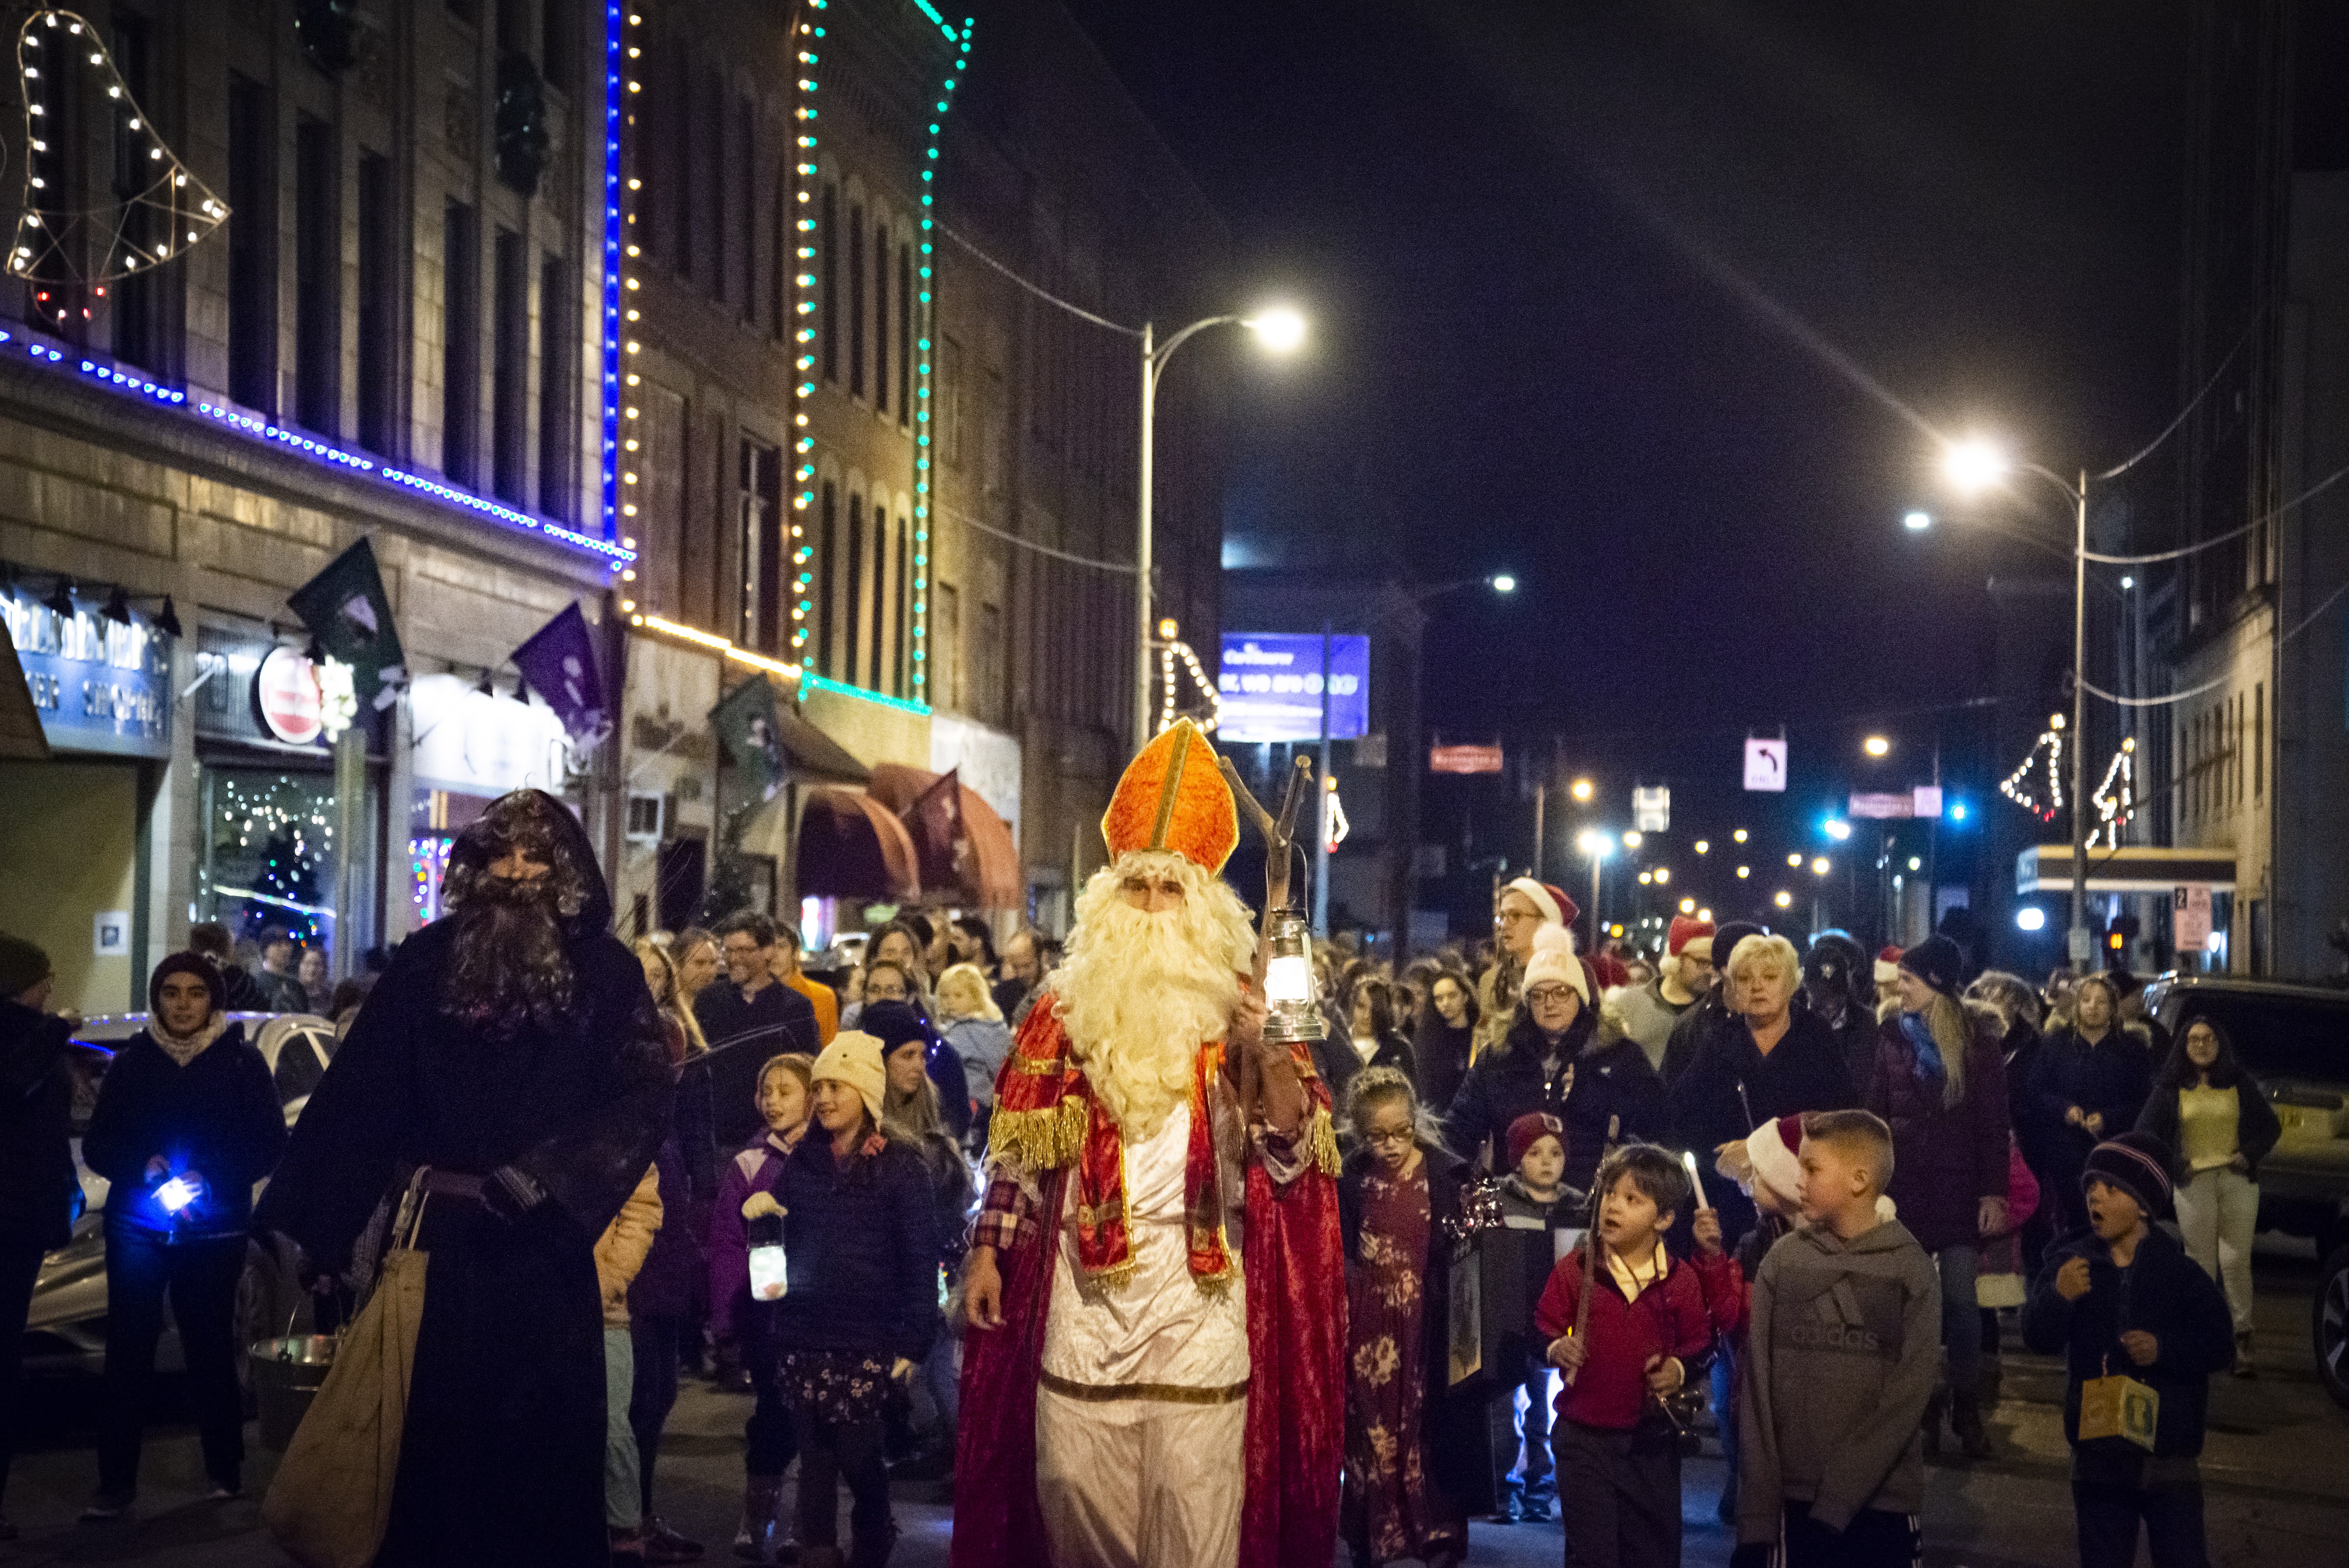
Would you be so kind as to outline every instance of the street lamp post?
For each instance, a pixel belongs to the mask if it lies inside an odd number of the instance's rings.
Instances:
[[[2075,969],[2084,969],[2094,950],[2086,922],[2086,879],[2085,815],[2086,748],[2085,659],[2088,473],[2081,469],[2076,484],[2037,462],[2014,463],[1988,441],[1970,441],[1951,443],[1944,455],[1948,474],[1962,489],[1978,490],[1998,483],[2011,469],[2018,467],[2054,486],[2073,506],[2075,528],[2072,555],[2075,572],[2075,639],[2073,670],[2074,701],[2069,740],[2071,744],[2069,832],[2072,882],[2067,955]]]
[[[1142,333],[1136,556],[1136,642],[1132,712],[1133,743],[1136,753],[1150,740],[1149,717],[1154,619],[1152,587],[1154,399],[1164,365],[1185,341],[1206,328],[1225,325],[1246,326],[1270,351],[1286,352],[1301,343],[1307,326],[1295,311],[1276,308],[1250,317],[1223,314],[1194,322],[1158,345],[1154,324],[1145,322]]]

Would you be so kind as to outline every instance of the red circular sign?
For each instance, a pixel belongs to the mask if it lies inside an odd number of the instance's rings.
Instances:
[[[319,739],[323,726],[321,696],[315,669],[308,659],[294,648],[279,646],[264,658],[254,679],[254,702],[265,725],[279,739],[291,744],[308,745]]]

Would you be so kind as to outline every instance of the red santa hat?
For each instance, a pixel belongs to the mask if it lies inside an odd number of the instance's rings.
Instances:
[[[1667,955],[1677,959],[1692,945],[1701,950],[1696,955],[1711,961],[1713,940],[1716,929],[1713,922],[1687,916],[1674,916],[1668,928]]]
[[[1903,950],[1894,945],[1887,945],[1878,954],[1872,967],[1873,979],[1879,987],[1889,987],[1897,983]]]
[[[1587,1007],[1592,1000],[1591,982],[1586,965],[1572,953],[1571,941],[1562,925],[1544,924],[1536,932],[1533,949],[1522,976],[1520,994],[1527,993],[1546,983],[1563,983],[1574,990]]]
[[[1725,1155],[1716,1168],[1737,1181],[1753,1196],[1765,1186],[1777,1200],[1773,1206],[1789,1216],[1798,1211],[1802,1183],[1799,1151],[1804,1134],[1801,1116],[1790,1115],[1763,1123],[1744,1141],[1743,1160]],[[1897,1216],[1897,1208],[1889,1195],[1879,1195],[1876,1206],[1879,1219],[1889,1220]]]
[[[1528,876],[1521,876],[1506,884],[1504,892],[1515,891],[1523,895],[1532,903],[1545,923],[1570,927],[1578,919],[1579,909],[1571,898],[1557,886],[1537,880]]]

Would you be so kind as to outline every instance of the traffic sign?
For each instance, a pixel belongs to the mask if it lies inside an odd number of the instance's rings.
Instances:
[[[1784,793],[1787,786],[1787,741],[1783,738],[1749,738],[1745,741],[1744,787],[1748,791]]]

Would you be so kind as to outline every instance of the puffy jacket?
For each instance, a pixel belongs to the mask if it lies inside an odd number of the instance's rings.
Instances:
[[[242,1236],[250,1227],[254,1185],[273,1171],[288,1141],[287,1130],[267,1064],[244,1036],[241,1023],[230,1021],[218,1037],[182,1068],[144,1031],[121,1046],[109,1067],[82,1146],[83,1160],[111,1185],[106,1210],[106,1228],[164,1235],[177,1241]],[[158,1202],[145,1168],[160,1154],[173,1176],[193,1169],[204,1178],[208,1190],[202,1200],[171,1216]]]
[[[45,1249],[63,1245],[69,1238],[78,1183],[70,1146],[71,1085],[65,1061],[72,1029],[66,1020],[35,1011],[9,999],[0,999],[0,1235],[27,1239]]]
[[[2043,1039],[2027,1087],[2026,1111],[2052,1156],[2076,1163],[2098,1139],[2113,1137],[2134,1127],[2149,1095],[2153,1063],[2147,1034],[2116,1023],[2094,1044],[2085,1042],[2070,1025],[2052,1031]],[[2101,1115],[2101,1132],[2092,1133],[2066,1122],[2067,1110],[2076,1104],[2084,1112]]]
[[[936,1208],[930,1169],[914,1146],[888,1137],[874,1153],[844,1165],[834,1158],[831,1138],[819,1129],[811,1132],[783,1162],[778,1197],[786,1210],[787,1293],[777,1305],[776,1326],[781,1349],[847,1350],[921,1361],[932,1343],[939,1320]]]
[[[1636,1039],[1612,1031],[1604,1018],[1597,1037],[1576,1059],[1574,1082],[1563,1113],[1568,1130],[1565,1181],[1576,1188],[1588,1189],[1609,1149],[1629,1142],[1655,1140],[1664,1135],[1666,1120],[1663,1085]]]
[[[648,1167],[640,1181],[595,1244],[594,1253],[605,1326],[625,1326],[630,1322],[627,1302],[628,1291],[643,1264],[663,1223],[663,1207],[658,1189],[658,1165]]]
[[[2067,1440],[2076,1446],[2083,1381],[2116,1373],[2149,1385],[2159,1397],[2153,1456],[2183,1458],[2199,1455],[2205,1438],[2209,1378],[2231,1362],[2234,1349],[2230,1312],[2218,1285],[2162,1231],[2149,1227],[2125,1272],[2113,1263],[2108,1247],[2090,1231],[2075,1232],[2049,1251],[2023,1313],[2023,1341],[2035,1354],[2064,1353],[2067,1371],[2064,1424]],[[2066,1302],[2055,1289],[2055,1275],[2068,1258],[2085,1257],[2090,1262],[2090,1290],[2075,1302]],[[2151,1366],[2140,1366],[2122,1349],[2120,1334],[2134,1328],[2154,1335],[2158,1354]],[[2100,1439],[2098,1446],[2113,1445],[2140,1453],[2123,1438]]]
[[[1944,1107],[1942,1082],[1920,1080],[1916,1050],[1897,1015],[1878,1027],[1873,1075],[1866,1086],[1865,1107],[1884,1118],[1892,1129],[1896,1162],[1888,1192],[1896,1203],[1899,1220],[1929,1254],[1978,1241],[1981,1199],[2008,1197],[2010,1125],[2002,1046],[1993,1026],[1969,1014],[1970,1044],[1964,1065],[1965,1094],[1955,1107]]]
[[[742,1314],[753,1306],[749,1295],[748,1267],[749,1246],[741,1208],[753,1192],[777,1192],[785,1158],[789,1152],[778,1135],[770,1131],[735,1154],[723,1168],[709,1216],[706,1250],[712,1333],[723,1337],[743,1329]]]
[[[1790,1012],[1788,1031],[1766,1055],[1756,1045],[1744,1017],[1723,1013],[1699,1034],[1693,1057],[1676,1079],[1667,1074],[1671,1137],[1677,1147],[1696,1151],[1705,1162],[1722,1143],[1744,1139],[1764,1122],[1807,1111],[1852,1108],[1860,1104],[1837,1038],[1817,1015],[1798,1005]],[[1733,1183],[1708,1183],[1727,1236],[1739,1237],[1755,1221],[1752,1203]],[[1701,1013],[1693,1008],[1682,1023]]]
[[[1552,1048],[1529,1019],[1518,1019],[1500,1040],[1484,1049],[1470,1066],[1444,1118],[1444,1142],[1458,1158],[1474,1162],[1489,1138],[1497,1161],[1505,1161],[1506,1133],[1510,1122],[1529,1112],[1545,1111],[1564,1118],[1569,1082],[1577,1058],[1597,1032],[1599,1018],[1595,1009],[1583,1006],[1556,1044],[1557,1068],[1546,1071],[1543,1061]],[[1349,1056],[1350,1046],[1340,1046]]]

